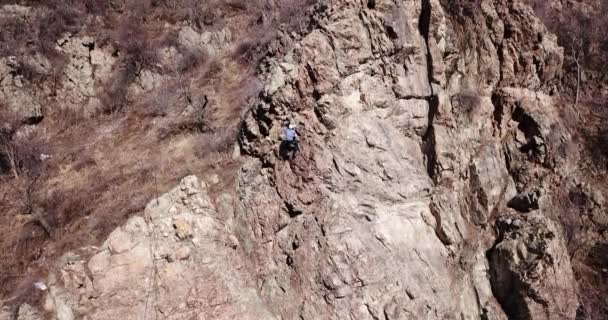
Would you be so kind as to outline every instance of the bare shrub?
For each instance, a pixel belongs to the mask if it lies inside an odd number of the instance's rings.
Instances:
[[[230,8],[234,10],[241,10],[243,11],[248,9],[248,5],[252,4],[251,3],[250,1],[242,0],[228,0],[227,2],[226,0],[226,5]]]
[[[152,103],[151,107],[153,116],[161,116],[163,117],[167,115],[169,108],[171,104],[173,93],[170,86],[165,85],[158,90]]]
[[[204,25],[212,24],[215,17],[212,10],[216,8],[215,1],[181,0],[152,0],[150,3],[152,8],[157,8],[157,14],[161,19],[174,24],[184,21],[188,21],[198,28],[200,28]]]
[[[608,29],[608,2],[604,1],[600,1],[595,5],[584,2],[580,2],[576,5],[558,11],[552,7],[550,1],[534,0],[528,0],[528,3],[532,6],[536,13],[550,30],[558,35],[559,44],[566,49],[566,57],[570,59],[575,56],[580,56],[580,62],[586,69],[600,71],[604,73],[608,72],[608,34],[604,31]],[[575,62],[570,60],[571,63]]]
[[[96,162],[93,156],[89,153],[82,153],[78,158],[75,163],[74,163],[72,168],[77,172],[84,170],[84,169],[92,167],[96,165]]]
[[[455,17],[472,17],[479,16],[479,11],[480,5],[482,1],[480,0],[441,0],[442,6],[447,9],[450,14]]]
[[[216,58],[212,58],[207,62],[206,67],[204,71],[204,78],[207,79],[213,79],[217,77],[223,70],[223,66],[220,60]]]
[[[206,52],[200,50],[192,49],[183,49],[182,52],[182,56],[176,66],[177,70],[176,71],[180,73],[183,73],[193,69],[200,65],[207,60],[208,56]]]
[[[151,7],[151,0],[126,0],[125,5],[125,7],[124,11],[130,14],[133,14],[139,16],[145,16],[149,14],[149,11]]]
[[[304,14],[307,8],[313,5],[317,1],[313,0],[283,0],[279,2],[279,22],[290,25],[290,26],[294,27],[305,21],[308,18],[306,14]]]
[[[87,13],[98,16],[105,16],[111,8],[111,4],[109,3],[112,1],[100,0],[82,0],[83,4]]]
[[[600,172],[605,172],[608,168],[608,128],[603,128],[597,132],[590,134],[585,141],[587,149],[590,150],[591,159],[591,163],[594,169]]]
[[[39,23],[40,28],[38,34],[38,41],[43,53],[47,54],[55,49],[56,42],[54,42],[67,32],[74,32],[78,30],[82,22],[80,19],[82,16],[76,6],[72,5],[69,1],[58,1],[51,1],[45,9],[36,10],[38,15],[35,19],[40,22]]]
[[[68,192],[60,190],[53,190],[45,199],[45,200],[41,205],[41,211],[45,212],[48,217],[48,219],[53,221],[48,223],[57,226],[67,225],[69,221],[73,221],[78,217],[85,215],[87,213],[86,204],[96,195],[93,193],[88,193],[93,190],[85,190],[88,192]]]
[[[582,320],[596,320],[605,319],[608,314],[608,302],[604,293],[608,291],[608,265],[605,260],[608,253],[606,249],[606,243],[599,243],[592,246],[589,251],[585,252],[585,260],[587,260],[585,264],[579,263],[575,266],[575,274],[578,284],[579,308],[577,312],[577,319]],[[600,257],[599,261],[595,260]]]
[[[119,112],[123,110],[127,104],[127,89],[125,86],[127,82],[124,78],[124,76],[119,76],[119,78],[114,85],[107,89],[101,94],[100,99],[103,105],[103,107],[101,111],[105,114],[113,114]]]
[[[0,153],[2,157],[3,166],[6,166],[7,170],[10,170],[12,174],[15,179],[19,177],[18,158],[18,150],[16,145],[12,140],[12,133],[6,129],[1,131],[0,132]]]
[[[463,114],[470,120],[472,119],[479,109],[481,105],[482,101],[478,93],[470,91],[463,91],[456,95],[452,99],[452,103],[455,109],[456,109]]]
[[[151,43],[147,31],[144,27],[143,20],[140,16],[134,14],[125,17],[120,21],[115,35],[119,52],[122,54],[121,67],[120,71],[115,75],[115,79],[100,97],[104,107],[102,111],[107,114],[115,113],[123,110],[128,103],[127,98],[128,88],[135,80],[144,68],[156,66],[158,59],[155,44]]]
[[[237,133],[238,131],[231,128],[221,128],[212,133],[199,135],[194,151],[196,156],[201,159],[204,159],[211,154],[217,153],[221,154],[231,152],[237,139]]]
[[[236,48],[234,53],[234,57],[240,64],[244,66],[251,65],[255,65],[259,61],[260,61],[264,54],[263,49],[266,38],[265,40],[261,35],[262,38],[257,40],[255,39],[252,40],[248,39],[240,43]]]
[[[238,45],[236,51],[235,49],[235,53],[240,57],[241,56],[247,55],[254,46],[255,46],[253,42],[246,40],[245,40]]]
[[[3,121],[0,125],[0,154],[10,168],[11,173],[16,180],[24,172],[32,172],[38,169],[39,162],[38,158],[44,147],[39,136],[32,134],[26,134],[18,131],[22,124],[20,119],[17,114],[5,107],[2,107],[0,117]]]
[[[164,126],[159,129],[158,139],[162,141],[178,135],[186,133],[197,134],[205,134],[215,132],[216,128],[212,125],[212,121],[210,118],[211,111],[209,107],[209,98],[204,94],[201,99],[192,100],[192,103],[187,106],[177,118],[169,122]]]
[[[7,17],[0,20],[0,55],[5,56],[15,55],[14,54],[23,42],[26,42],[34,34],[32,29],[26,20],[15,17]]]
[[[10,139],[9,143],[11,147],[10,152],[12,170],[14,175],[14,179],[11,185],[14,190],[15,197],[13,197],[12,207],[22,214],[29,216],[31,221],[38,224],[50,238],[52,231],[52,227],[46,215],[40,206],[40,201],[37,195],[43,175],[45,171],[45,165],[41,156],[46,148],[41,137],[33,132],[26,134],[15,130],[8,138]],[[3,139],[2,144],[6,151],[6,140]]]
[[[119,50],[124,53],[124,70],[128,79],[133,80],[144,67],[153,65],[158,62],[158,58],[154,49],[150,45],[148,34],[144,28],[142,19],[136,16],[130,16],[123,19],[118,26],[116,36],[118,43]]]

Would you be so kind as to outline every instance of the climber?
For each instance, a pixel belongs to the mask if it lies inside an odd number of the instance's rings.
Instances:
[[[298,137],[295,125],[289,122],[287,122],[284,132],[283,141],[280,148],[283,158],[293,160],[299,151]],[[292,150],[292,156],[288,158],[288,152]]]

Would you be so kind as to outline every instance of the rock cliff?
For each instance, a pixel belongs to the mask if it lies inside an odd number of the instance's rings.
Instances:
[[[109,236],[101,248],[90,247],[64,255],[49,278],[45,309],[59,319],[373,319],[574,319],[577,308],[576,284],[560,226],[550,219],[553,188],[573,170],[577,155],[553,101],[564,53],[530,8],[519,1],[499,0],[472,2],[464,0],[336,0],[318,2],[308,13],[311,19],[297,32],[283,33],[269,45],[269,54],[259,69],[264,88],[243,117],[239,140],[242,162],[235,191],[211,199],[205,183],[193,176],[185,177],[177,188],[150,202],[141,217],[134,217]],[[281,158],[280,137],[285,120],[297,123],[302,150],[291,162]],[[16,314],[18,320],[41,318],[25,304]],[[184,31],[183,40],[194,45],[207,40],[193,39]],[[0,320],[16,313],[0,312]]]
[[[243,168],[239,188],[246,224],[256,226],[247,237],[249,243],[271,243],[249,250],[265,281],[261,292],[284,318],[296,314],[308,319],[322,313],[329,318],[377,319],[426,318],[506,318],[528,319],[573,318],[577,308],[573,275],[561,234],[542,212],[552,207],[538,199],[551,192],[548,181],[571,171],[577,154],[565,153],[569,136],[552,103],[552,87],[559,79],[563,52],[528,7],[516,1],[482,1],[479,6],[466,2],[442,1],[335,1],[317,5],[310,32],[281,40],[288,44],[277,58],[269,59],[265,69],[269,86],[245,119],[241,142],[244,150],[253,157]],[[304,152],[292,162],[281,161],[276,150],[276,139],[286,119],[299,122]],[[519,227],[512,231],[502,222],[508,215]]]

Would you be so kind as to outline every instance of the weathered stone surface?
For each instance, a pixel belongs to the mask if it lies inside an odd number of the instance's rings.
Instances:
[[[27,81],[22,75],[18,73],[21,63],[17,61],[15,57],[0,57],[0,102],[4,108],[8,108],[15,119],[5,119],[9,122],[27,122],[34,123],[39,121],[43,116],[43,110],[36,94],[27,85]]]
[[[556,225],[541,214],[537,212],[521,218],[517,216],[504,216],[496,223],[499,230],[499,241],[490,253],[491,276],[493,288],[496,295],[509,317],[516,319],[553,319],[558,316],[565,319],[574,319],[578,305],[575,293],[574,277],[565,244]]]
[[[306,61],[304,68],[315,80],[315,89],[321,94],[327,93],[339,80],[339,74],[337,69],[335,53],[329,40],[323,32],[317,30],[312,32],[303,39],[301,44],[302,50],[302,61]]]
[[[15,310],[10,310],[13,308],[6,307],[0,308],[0,320],[40,320],[44,319],[40,312],[25,302],[24,304],[19,305]]]
[[[544,214],[549,208],[532,190],[550,193],[543,177],[560,178],[553,171],[570,172],[577,156],[566,153],[562,142],[570,138],[553,106],[552,89],[561,69],[562,49],[521,1],[494,0],[471,3],[463,0],[369,1],[321,1],[315,8],[310,25],[292,34],[281,34],[260,68],[263,88],[244,115],[239,140],[241,165],[235,194],[226,193],[211,201],[206,184],[189,175],[176,188],[148,204],[143,217],[135,217],[113,232],[101,248],[93,250],[91,259],[73,258],[62,260],[59,275],[50,276],[49,310],[66,318],[86,315],[87,319],[140,319],[143,314],[169,319],[504,319],[510,318],[533,319],[574,318],[576,298],[571,267],[558,227]],[[178,35],[181,45],[196,50],[222,50],[230,38],[225,31],[200,34],[185,26]],[[280,155],[280,136],[285,119],[297,123],[302,149],[295,159],[286,162]],[[559,298],[551,299],[553,288],[561,293]],[[524,212],[515,214],[509,206]]]
[[[191,214],[185,213],[173,218],[173,226],[175,229],[175,234],[179,239],[184,240],[192,236],[193,235],[192,218]]]
[[[62,38],[58,39],[55,49],[59,52],[70,58],[65,67],[61,78],[62,84],[58,94],[68,106],[79,108],[84,108],[88,112],[95,112],[100,103],[97,97],[97,90],[103,87],[99,84],[103,84],[110,80],[112,75],[112,68],[117,59],[111,55],[111,48],[97,48],[95,38],[86,36],[82,37],[70,34],[65,34]]]
[[[22,304],[24,305],[19,306],[19,310],[18,312],[17,319],[15,320],[42,320],[43,318],[39,311],[27,304]]]
[[[181,28],[178,35],[178,43],[188,49],[194,51],[192,52],[206,53],[213,56],[230,44],[232,40],[231,32],[228,28],[216,31],[199,33],[191,28],[190,26],[186,26]]]
[[[190,176],[183,179],[179,186],[157,199],[150,202],[145,211],[145,218],[133,217],[125,225],[114,231],[104,245],[95,252],[86,265],[75,255],[64,258],[59,266],[64,280],[60,282],[51,277],[47,308],[62,320],[70,320],[79,315],[86,315],[86,319],[140,319],[144,317],[171,319],[211,318],[216,319],[274,319],[258,296],[251,277],[245,273],[245,263],[231,244],[229,237],[221,232],[223,221],[219,219],[214,206],[202,199],[208,199],[205,186],[196,177]],[[189,218],[191,239],[173,234],[175,220]],[[69,278],[76,280],[64,281]]]
[[[250,157],[241,170],[239,184],[239,203],[236,234],[248,255],[254,258],[261,295],[274,303],[272,310],[283,317],[322,318],[386,319],[415,318],[506,319],[501,299],[495,299],[488,275],[492,266],[485,254],[497,239],[489,230],[497,218],[509,212],[507,206],[523,186],[533,186],[533,180],[515,175],[513,159],[519,159],[537,173],[546,173],[550,157],[565,158],[543,148],[541,162],[525,156],[527,150],[509,148],[510,142],[517,143],[520,118],[513,105],[526,104],[525,113],[537,119],[538,127],[559,128],[559,134],[540,129],[538,144],[546,145],[550,135],[555,143],[569,134],[560,128],[559,117],[550,110],[552,99],[547,93],[559,74],[562,52],[550,36],[540,38],[532,35],[547,32],[528,8],[515,1],[483,1],[465,17],[452,17],[465,2],[453,1],[367,2],[366,6],[356,1],[339,1],[321,6],[317,25],[293,47],[303,46],[306,59],[294,59],[305,72],[275,82],[246,118],[240,145]],[[284,117],[298,120],[303,152],[289,163],[277,157],[276,143]],[[292,56],[270,58],[269,65],[280,65],[283,60],[294,64]],[[328,53],[311,60],[309,52]],[[554,280],[560,276],[546,272],[542,276]],[[569,268],[569,260],[563,259],[564,268]],[[531,61],[542,61],[535,69]],[[563,278],[570,286],[574,279]],[[524,131],[524,144],[529,143]]]

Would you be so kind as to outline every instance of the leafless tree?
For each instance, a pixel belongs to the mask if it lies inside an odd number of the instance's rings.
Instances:
[[[182,114],[188,107],[193,108],[193,112],[188,116],[193,119],[187,127],[195,127],[201,132],[210,132],[215,130],[208,119],[209,113],[209,100],[206,94],[199,98],[196,97],[191,88],[191,84],[187,82],[184,76],[184,73],[191,68],[201,63],[208,63],[203,60],[206,60],[207,54],[203,52],[197,52],[196,54],[192,52],[193,56],[185,56],[180,63],[173,63],[173,72],[178,84],[180,98],[184,98],[186,100],[186,104],[183,109]],[[197,61],[190,61],[193,59]],[[185,58],[187,61],[183,61]]]
[[[17,165],[16,156],[16,149],[14,144],[11,139],[10,134],[4,132],[0,132],[0,151],[7,160],[10,167],[12,173],[15,179],[19,178],[19,174]]]
[[[13,175],[16,180],[19,176],[18,159],[18,152],[17,147],[13,139],[13,137],[18,126],[18,119],[15,113],[6,106],[0,105],[0,127],[0,153],[7,161]]]
[[[183,63],[179,63],[176,61],[173,65],[173,72],[178,84],[179,96],[186,99],[187,105],[191,105],[193,102],[193,95],[190,86],[183,74],[186,69],[183,65]],[[182,58],[183,60],[187,58]]]
[[[580,97],[581,75],[583,71],[581,64],[581,59],[583,55],[583,40],[575,35],[572,38],[570,47],[571,49],[571,56],[576,66],[576,70],[577,74],[576,83],[575,99],[573,107],[576,110]]]
[[[41,185],[42,185],[43,165],[41,161],[37,161],[37,163],[28,163],[28,171],[23,171],[15,181],[11,185],[15,196],[11,198],[12,200],[11,206],[18,208],[21,213],[28,217],[28,221],[38,224],[50,238],[52,235],[52,226],[48,219],[44,209],[41,205],[41,201],[39,197]]]

